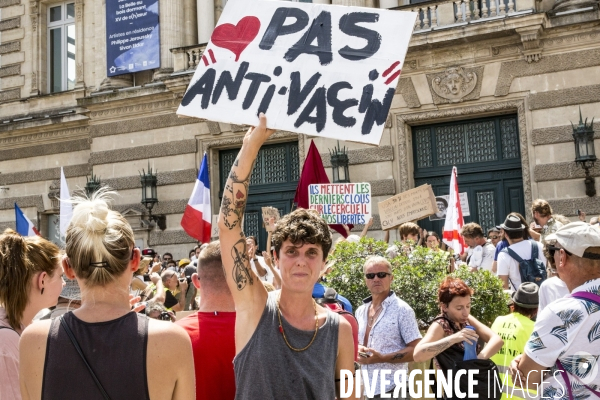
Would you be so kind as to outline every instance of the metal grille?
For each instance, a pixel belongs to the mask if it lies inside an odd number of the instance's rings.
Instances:
[[[417,160],[417,164],[418,168],[427,168],[433,166],[433,160],[431,138],[430,129],[415,129],[416,142]]]
[[[221,172],[220,170],[221,187],[224,187],[228,177],[229,173],[238,153],[237,151],[235,152],[222,152],[220,156],[221,156]]]
[[[478,217],[479,223],[482,228],[484,233],[490,228],[495,226],[495,198],[494,191],[487,191],[485,192],[477,192],[477,205]]]
[[[469,123],[465,125],[467,137],[468,153],[467,158],[467,162],[481,162],[497,160],[497,149],[496,142],[495,125],[494,121],[487,121],[483,122],[479,122]]]
[[[287,182],[286,153],[286,147],[275,147],[273,148],[264,149],[263,158],[264,182],[260,182],[266,184]]]
[[[259,240],[260,226],[259,222],[260,220],[259,216],[259,212],[253,211],[255,212],[246,212],[244,215],[244,233],[246,237],[253,236]],[[261,244],[257,243],[257,247]]]
[[[264,180],[263,175],[263,151],[261,150],[258,154],[251,174],[250,185],[253,185],[262,184]]]
[[[503,159],[514,159],[520,157],[519,150],[519,143],[517,125],[517,121],[513,118],[508,119],[500,119],[500,126],[502,146],[502,153]]]
[[[435,133],[437,141],[437,162],[438,166],[452,165],[466,163],[468,162],[466,154],[465,138],[463,132],[463,125],[453,125],[449,126],[444,126],[435,128]]]
[[[298,145],[297,144],[293,144],[289,146],[290,156],[290,165],[291,163],[290,179],[293,181],[299,180],[300,174],[299,157],[298,153],[299,153]]]

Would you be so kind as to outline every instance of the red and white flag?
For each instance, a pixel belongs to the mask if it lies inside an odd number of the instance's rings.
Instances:
[[[187,234],[202,243],[208,243],[211,238],[211,218],[210,189],[207,154],[205,152],[198,176],[191,196],[186,207],[181,221],[181,225]]]
[[[449,190],[448,205],[443,232],[443,240],[449,247],[453,248],[456,254],[462,254],[466,246],[463,237],[459,234],[464,225],[464,221],[460,201],[457,180],[457,171],[456,167],[453,167]]]

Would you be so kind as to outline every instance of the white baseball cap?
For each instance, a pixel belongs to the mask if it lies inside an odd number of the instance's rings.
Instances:
[[[554,233],[547,236],[544,240],[548,243],[555,241],[559,243],[565,250],[579,257],[595,259],[600,259],[600,230],[585,222],[577,221],[565,225],[560,228]]]

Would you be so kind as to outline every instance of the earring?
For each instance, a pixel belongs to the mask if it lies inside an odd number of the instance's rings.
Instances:
[[[42,288],[41,291],[41,295],[45,294],[44,293],[44,288]]]

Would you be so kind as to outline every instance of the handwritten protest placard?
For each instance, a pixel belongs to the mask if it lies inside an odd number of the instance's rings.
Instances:
[[[430,221],[445,219],[448,206],[449,195],[444,195],[440,196],[435,197],[438,210],[435,214],[429,217]],[[459,199],[461,206],[463,217],[470,216],[470,212],[468,200],[468,196],[467,192],[459,193]]]
[[[212,215],[211,230],[211,238],[218,238],[219,236],[219,232],[218,221],[219,215]]]
[[[256,125],[259,112],[267,114],[269,128],[373,144],[379,143],[401,71],[416,18],[416,13],[369,8],[347,7],[297,2],[229,0],[214,31],[178,110],[177,114],[230,123]]]
[[[416,188],[403,192],[383,201],[378,203],[379,210],[382,229],[386,230],[394,227],[406,222],[413,221],[424,218],[438,211],[432,189],[430,185],[423,185]]]
[[[270,218],[274,218],[274,222],[277,223],[277,222],[280,218],[279,210],[277,208],[268,206],[269,207],[262,207],[262,213],[264,226],[265,226],[267,231],[269,231],[269,220]]]
[[[309,209],[315,209],[323,217],[328,224],[365,224],[369,219],[371,215],[371,187],[369,183],[349,183],[345,184],[313,184],[309,185]]]

